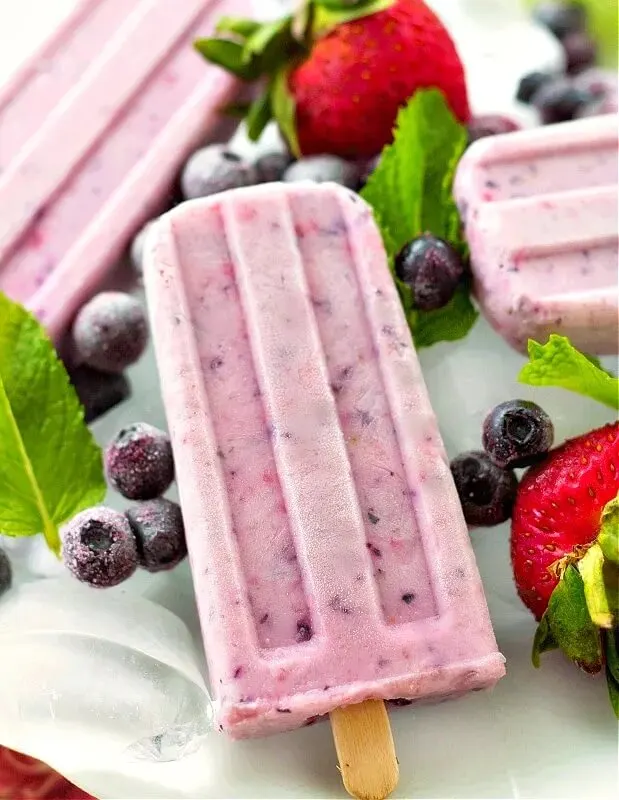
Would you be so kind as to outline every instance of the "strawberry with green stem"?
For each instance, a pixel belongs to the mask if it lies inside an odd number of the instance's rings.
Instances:
[[[539,621],[533,647],[533,663],[539,667],[541,653],[559,648],[584,671],[594,674],[605,668],[610,697],[615,713],[619,714],[619,421],[569,441],[552,451],[543,462],[531,468],[521,482],[512,516],[511,557],[518,594]],[[530,361],[521,372],[520,380],[529,384],[560,386],[591,397],[619,411],[619,382],[596,363],[573,348],[566,338],[553,335],[545,346],[531,342],[529,348]]]
[[[222,66],[245,81],[265,80],[265,92],[246,110],[250,137],[256,139],[270,120],[275,119],[295,156],[328,153],[348,158],[374,157],[392,140],[392,130],[399,110],[420,88],[437,88],[442,92],[457,119],[466,123],[470,115],[463,67],[450,36],[434,12],[421,0],[304,0],[295,14],[278,21],[263,24],[249,20],[223,18],[218,25],[218,37],[196,41],[196,48],[207,59]]]

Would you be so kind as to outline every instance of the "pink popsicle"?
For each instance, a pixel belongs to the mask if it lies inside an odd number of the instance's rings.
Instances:
[[[77,309],[95,290],[142,222],[160,210],[186,155],[212,133],[222,120],[220,109],[237,91],[238,85],[229,75],[205,62],[192,48],[193,39],[211,31],[221,14],[247,13],[248,0],[141,0],[132,4],[122,0],[83,0],[38,54],[0,92],[0,290],[31,308],[46,325],[53,338],[58,338]]]
[[[610,114],[593,118],[485,139],[473,145],[461,160],[456,177],[455,195],[465,223],[477,298],[489,322],[515,348],[525,350],[529,338],[545,341],[550,333],[566,334],[578,348],[590,353],[610,354],[619,352],[618,197],[619,116]]]
[[[198,604],[221,728],[236,739],[300,727],[337,708],[369,699],[440,699],[493,685],[504,674],[466,526],[420,368],[369,207],[356,195],[332,184],[273,184],[186,203],[161,218],[147,244],[145,279],[162,388],[173,445]]]

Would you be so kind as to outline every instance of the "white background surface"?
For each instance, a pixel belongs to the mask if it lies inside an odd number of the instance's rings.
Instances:
[[[608,703],[604,682],[583,676],[556,654],[548,655],[540,672],[533,669],[529,656],[535,622],[519,602],[512,585],[508,554],[508,528],[504,527],[472,533],[500,648],[507,658],[508,674],[492,694],[476,694],[462,700],[426,708],[400,710],[391,716],[401,767],[401,782],[394,796],[402,798],[585,798],[595,800],[617,796],[617,726]],[[101,764],[100,770],[77,770],[68,776],[99,797],[333,798],[345,796],[335,765],[336,761],[329,726],[319,725],[293,733],[252,742],[233,743],[218,735],[211,735],[198,760],[172,769],[153,768],[147,781],[113,775],[113,765]],[[450,456],[464,449],[479,447],[481,421],[487,408],[514,395],[536,399],[553,415],[559,440],[612,419],[612,414],[593,403],[555,390],[536,391],[516,385],[515,378],[523,361],[480,321],[468,340],[454,345],[441,345],[421,353],[423,367]],[[73,6],[75,0],[0,0],[0,82],[47,35],[57,20]],[[104,444],[124,424],[140,419],[165,427],[151,352],[131,371],[134,399],[95,424],[96,437]],[[184,565],[171,574],[154,577],[140,574],[110,595],[142,594],[166,606],[185,620],[199,647],[199,632],[188,567]],[[118,497],[109,497],[109,504],[122,508]],[[79,751],[79,731],[70,746]],[[66,770],[72,759],[61,759]]]

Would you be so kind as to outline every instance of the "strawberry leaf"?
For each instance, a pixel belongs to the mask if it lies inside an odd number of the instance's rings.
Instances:
[[[578,563],[578,569],[583,581],[585,598],[590,617],[594,625],[600,628],[612,628],[617,620],[619,597],[619,571],[615,565],[605,561],[603,552],[599,544],[593,544]]]
[[[208,61],[222,67],[244,81],[254,81],[260,74],[256,63],[247,63],[244,59],[244,49],[241,44],[224,39],[212,38],[204,38],[194,41],[194,48]]]
[[[273,113],[270,90],[261,96],[251,105],[246,118],[247,132],[250,140],[257,141],[266,127],[273,117]]]
[[[619,628],[616,628],[612,631],[606,632],[605,637],[606,675],[609,697],[615,714],[619,719]]]
[[[558,646],[570,660],[574,661],[580,668],[589,673],[598,673],[602,668],[602,655],[600,634],[590,617],[587,606],[583,581],[579,571],[572,565],[568,565],[563,577],[551,595],[547,611],[548,622],[552,635]]]
[[[339,25],[369,16],[389,8],[393,5],[395,0],[357,0],[357,2],[342,0],[314,0],[315,16],[313,31],[315,35],[323,35]]]
[[[598,536],[597,541],[604,554],[605,559],[615,565],[619,566],[619,496],[607,504],[602,514],[600,532]]]
[[[531,659],[533,664],[536,668],[540,668],[540,656],[545,652],[556,650],[559,646],[552,634],[549,623],[547,614],[545,613],[540,621],[534,637]]]
[[[543,345],[531,339],[528,345],[529,363],[524,366],[519,375],[519,381],[528,385],[560,387],[596,400],[614,409],[619,411],[619,380],[601,368],[591,359],[577,350],[565,336],[551,334],[547,343]]]
[[[255,62],[259,64],[258,71],[260,75],[269,75],[286,65],[299,47],[292,34],[292,17],[288,17],[271,23],[264,23],[252,34],[248,38],[245,44],[243,56],[244,63],[250,64]]]
[[[237,35],[240,39],[246,39],[257,31],[261,27],[261,23],[254,20],[223,16],[218,22],[216,28],[216,33],[229,33]]]
[[[296,115],[296,104],[288,86],[288,70],[284,69],[275,75],[270,88],[273,115],[277,121],[282,134],[286,139],[292,154],[296,157],[300,157],[300,148],[297,136],[295,123]]]

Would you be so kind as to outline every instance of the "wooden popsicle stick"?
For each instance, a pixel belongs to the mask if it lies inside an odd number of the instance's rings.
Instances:
[[[344,786],[350,795],[361,800],[385,800],[396,787],[399,779],[399,770],[391,728],[385,704],[382,700],[368,700],[362,703],[334,710],[330,715],[330,720]]]

